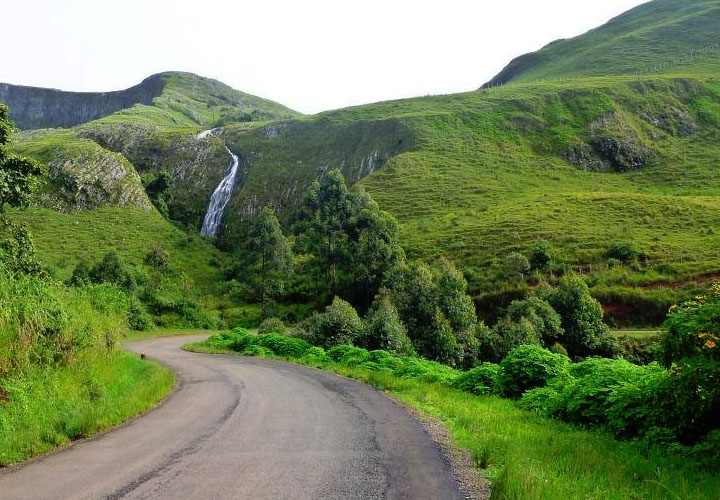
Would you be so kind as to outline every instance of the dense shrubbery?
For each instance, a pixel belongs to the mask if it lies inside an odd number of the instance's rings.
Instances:
[[[527,390],[543,386],[550,380],[567,372],[570,363],[568,358],[561,354],[553,353],[538,346],[524,345],[512,350],[504,360],[500,363],[498,376],[500,392],[507,397],[519,397]]]
[[[278,333],[282,334],[286,332],[286,327],[281,319],[275,317],[266,319],[260,324],[258,332],[260,334],[274,333]]]
[[[323,313],[317,313],[312,316],[303,324],[303,328],[308,338],[313,344],[327,348],[339,345],[352,343],[358,339],[364,330],[364,324],[352,305],[336,296],[334,300]]]
[[[127,326],[128,305],[126,295],[114,285],[92,285],[80,288],[70,289],[42,277],[11,273],[0,263],[0,377],[24,372],[34,367],[69,363],[81,351],[87,349],[111,349]]]
[[[169,269],[167,250],[158,247],[151,250],[144,258],[145,266],[133,266],[126,264],[116,251],[108,252],[99,262],[92,264],[86,261],[80,261],[76,266],[71,277],[67,283],[74,286],[108,283],[117,286],[126,293],[128,306],[128,320],[131,327],[136,330],[152,329],[156,324],[160,326],[175,326],[184,325],[203,328],[215,328],[219,326],[218,320],[209,315],[193,296],[189,284],[184,276]]]

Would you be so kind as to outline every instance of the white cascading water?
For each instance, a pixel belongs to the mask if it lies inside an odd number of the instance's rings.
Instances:
[[[225,209],[230,200],[235,182],[239,161],[238,156],[232,153],[226,145],[226,149],[231,158],[231,165],[227,173],[213,193],[211,197],[201,230],[201,234],[207,236],[215,236],[219,227]],[[196,136],[199,140],[213,134],[213,130],[208,130],[200,133]]]

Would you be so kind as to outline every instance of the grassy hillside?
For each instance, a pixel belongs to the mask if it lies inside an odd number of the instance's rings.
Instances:
[[[32,232],[38,255],[42,262],[56,278],[67,279],[71,274],[76,264],[82,260],[98,261],[107,251],[116,250],[128,264],[141,264],[146,254],[155,247],[163,247],[168,251],[170,270],[186,274],[188,285],[195,284],[199,290],[207,293],[212,291],[219,278],[219,266],[222,256],[218,250],[198,236],[189,235],[171,224],[154,210],[150,211],[123,208],[108,207],[90,211],[68,214],[46,209],[35,208],[11,210],[9,214],[15,220],[26,223]]]
[[[152,100],[152,105],[139,103],[100,119],[98,123],[137,123],[175,127],[198,127],[212,128],[226,123],[280,119],[300,116],[300,114],[280,104],[236,90],[218,81],[189,73],[169,72],[159,75],[163,78],[164,86],[162,92]]]
[[[604,25],[576,38],[555,41],[539,51],[518,57],[499,73],[488,85],[494,85],[512,82],[531,82],[541,79],[562,78],[585,76],[633,75],[641,72],[676,74],[717,74],[720,69],[720,0],[654,0],[622,14]]]
[[[245,175],[232,203],[228,221],[249,217],[258,207],[268,203],[290,214],[311,180],[321,174],[327,166],[343,166],[347,176],[367,189],[377,201],[400,220],[403,241],[411,256],[427,258],[448,253],[464,267],[478,296],[526,288],[527,280],[508,273],[503,260],[512,251],[526,252],[536,240],[547,240],[559,249],[561,268],[585,272],[598,293],[620,297],[615,285],[650,287],[644,300],[667,304],[666,284],[720,271],[720,202],[717,197],[720,111],[720,80],[709,78],[614,77],[552,83],[516,85],[465,94],[404,100],[346,109],[263,128],[227,128],[224,137],[245,163]],[[605,252],[617,242],[631,242],[647,259],[640,269],[609,263]],[[363,160],[378,151],[381,168],[359,174]]]
[[[22,130],[74,126],[98,119],[113,123],[122,122],[153,124],[170,126],[211,127],[230,122],[276,119],[298,116],[300,114],[277,103],[238,91],[220,82],[189,73],[167,72],[150,76],[134,87],[125,90],[112,92],[67,92],[59,90],[0,84],[0,102],[6,103],[11,109],[11,117]]]

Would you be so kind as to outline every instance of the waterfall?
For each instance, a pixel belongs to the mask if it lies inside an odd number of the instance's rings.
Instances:
[[[215,236],[219,227],[225,209],[230,200],[235,182],[240,159],[225,146],[226,149],[231,158],[230,168],[225,176],[212,194],[201,230],[201,234],[207,236]],[[213,134],[213,130],[208,130],[198,134],[196,138],[201,139]]]

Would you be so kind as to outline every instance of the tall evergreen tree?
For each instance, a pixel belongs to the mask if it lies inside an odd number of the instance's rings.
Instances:
[[[267,317],[270,306],[278,296],[282,295],[286,281],[292,269],[293,263],[293,255],[287,240],[283,233],[279,222],[273,209],[269,207],[264,207],[254,222],[249,235],[247,254],[252,272],[257,284],[263,308],[263,317]]]

